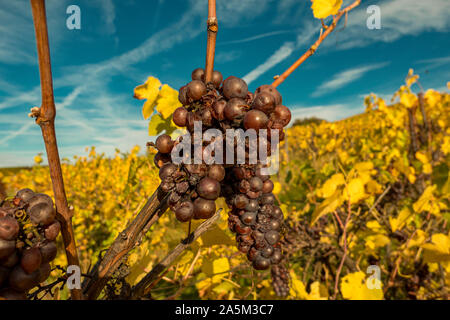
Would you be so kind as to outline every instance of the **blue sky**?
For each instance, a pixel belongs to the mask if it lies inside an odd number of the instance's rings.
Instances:
[[[93,146],[111,156],[116,147],[125,151],[136,145],[143,145],[152,138],[147,135],[148,122],[141,117],[142,101],[133,99],[133,89],[151,75],[177,89],[190,80],[190,73],[195,68],[204,65],[206,42],[205,26],[207,11],[206,0],[47,0],[47,10],[57,111],[56,128],[61,157],[85,154],[84,147]],[[361,6],[349,14],[346,28],[328,37],[313,57],[309,59],[279,87],[285,105],[292,109],[294,117],[318,116],[330,120],[340,119],[364,111],[363,97],[372,92],[388,99],[402,83],[410,67],[416,70],[424,87],[445,90],[446,82],[450,80],[450,0],[409,0],[363,1]],[[309,0],[217,0],[218,6],[219,29],[215,66],[225,77],[232,75],[246,78],[252,91],[262,84],[271,83],[273,76],[280,74],[294,62],[318,37],[321,23],[312,17]],[[45,150],[39,128],[27,115],[30,108],[40,104],[40,92],[34,35],[29,0],[0,0],[0,167],[32,164],[34,155]],[[81,8],[81,30],[68,30],[66,26],[66,8],[73,3]],[[381,9],[381,30],[369,30],[366,26],[367,6],[377,4]]]

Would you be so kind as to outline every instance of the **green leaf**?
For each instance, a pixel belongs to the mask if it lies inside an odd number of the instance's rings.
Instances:
[[[165,121],[159,114],[154,114],[156,115],[153,115],[149,123],[149,127],[148,131],[150,136],[155,136],[159,134],[162,130],[161,131],[161,126],[164,126],[166,122]]]

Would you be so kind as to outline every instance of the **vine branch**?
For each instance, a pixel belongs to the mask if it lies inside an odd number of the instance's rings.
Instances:
[[[56,137],[54,122],[56,114],[56,110],[54,100],[50,54],[45,7],[45,0],[30,0],[35,30],[39,65],[42,99],[42,105],[33,114],[36,118],[36,123],[40,125],[48,159],[49,168],[55,200],[58,219],[61,224],[61,229],[68,265],[74,265],[79,266],[79,262],[72,224],[73,211],[69,208],[66,196],[60,161]],[[82,299],[81,289],[72,289],[71,294],[72,300],[78,300]]]
[[[206,56],[205,77],[205,82],[207,83],[211,82],[214,67],[215,47],[218,29],[218,23],[216,15],[216,0],[208,0],[208,9],[207,32],[207,52]]]
[[[332,22],[330,26],[327,26],[321,29],[321,34],[317,40],[300,58],[281,75],[272,83],[272,86],[276,87],[282,83],[283,83],[285,79],[303,63],[311,56],[313,55],[325,38],[327,38],[329,34],[333,32],[342,16],[345,15],[360,4],[361,0],[357,0],[350,5],[342,10],[334,17]],[[326,30],[323,33],[322,30],[324,29]],[[323,20],[322,23],[323,26]]]
[[[219,209],[214,216],[205,221],[193,232],[185,239],[180,242],[170,253],[157,264],[155,266],[150,272],[146,274],[143,279],[136,284],[132,289],[132,298],[137,298],[148,294],[151,288],[152,283],[156,280],[159,274],[160,274],[172,264],[183,251],[187,248],[199,237],[204,233],[209,230],[220,217],[221,209]]]
[[[90,278],[83,283],[83,291],[88,299],[95,300],[99,295],[109,279],[119,267],[125,259],[127,254],[141,241],[142,237],[159,218],[164,214],[167,209],[167,199],[169,194],[165,194],[158,188],[148,200],[144,207],[140,211],[134,220],[127,226],[125,230],[119,233],[114,242],[107,251],[102,259],[100,259],[89,274]]]

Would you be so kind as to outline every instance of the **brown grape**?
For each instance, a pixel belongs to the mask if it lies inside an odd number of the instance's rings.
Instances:
[[[282,122],[283,126],[287,126],[289,123],[291,119],[291,113],[289,109],[285,106],[280,105],[275,108],[274,112],[276,119],[278,119]]]
[[[197,68],[192,72],[191,77],[192,80],[204,81],[205,73],[205,72],[203,68]]]
[[[46,227],[44,231],[44,235],[47,240],[52,241],[56,240],[56,239],[60,232],[61,228],[60,222],[56,221]]]
[[[212,76],[212,82],[215,88],[219,88],[223,80],[223,78],[222,74],[218,71],[214,70]]]
[[[186,108],[184,107],[178,107],[174,112],[173,117],[173,121],[175,124],[176,125],[180,127],[185,127],[187,124],[187,116],[188,112]]]
[[[16,266],[12,271],[9,277],[9,284],[11,288],[16,290],[20,292],[25,292],[29,290],[35,286],[39,283],[39,269],[30,274],[26,273],[21,266]]]
[[[42,257],[39,249],[35,247],[26,250],[22,253],[21,264],[22,269],[28,274],[30,274],[37,270],[40,266],[42,261]]]
[[[263,112],[268,115],[275,110],[275,99],[273,95],[269,92],[265,91],[263,91],[261,92],[255,96],[252,106],[254,109],[259,110]]]
[[[9,241],[0,239],[0,259],[2,259],[6,258],[14,252],[15,248],[15,241],[13,240]]]
[[[172,150],[174,143],[169,135],[165,134],[161,134],[156,140],[155,144],[158,151],[164,154],[170,153]]]
[[[182,86],[179,91],[178,99],[180,103],[184,105],[188,105],[189,103],[188,97],[187,94],[187,86]]]
[[[190,201],[184,201],[186,202],[182,202],[175,212],[176,218],[181,222],[186,222],[192,219],[194,215],[194,206],[192,202]]]
[[[201,81],[197,80],[193,80],[188,84],[187,89],[187,93],[188,97],[195,101],[199,100],[203,97],[202,96],[206,94],[206,88],[205,84]]]
[[[42,255],[42,263],[47,263],[53,261],[56,257],[57,252],[57,248],[55,242],[53,241],[49,241],[40,247],[41,257]]]
[[[236,77],[230,76],[224,81],[223,86],[223,92],[224,96],[228,99],[237,98],[245,99],[247,95],[248,91],[248,87],[244,80],[241,79]]]
[[[0,239],[7,240],[12,240],[16,239],[19,233],[20,226],[19,225],[15,218],[9,216],[5,216],[5,217],[0,218]]]
[[[268,119],[268,118],[265,113],[259,110],[251,110],[245,114],[244,121],[244,125],[245,129],[253,129],[257,130],[262,129],[267,127]]]
[[[200,197],[201,198],[197,198],[194,202],[194,219],[208,219],[213,216],[216,210],[216,206],[214,200],[210,200],[204,199]]]
[[[225,170],[223,166],[219,164],[213,164],[209,166],[208,175],[208,177],[220,182],[225,178]]]
[[[256,89],[255,94],[258,94],[262,92],[268,92],[272,94],[275,99],[276,106],[277,105],[281,105],[282,103],[282,97],[281,95],[276,88],[271,85],[263,85]]]
[[[245,115],[245,112],[248,107],[246,103],[243,99],[239,98],[231,98],[227,103],[224,109],[224,114],[225,118],[231,121],[241,118]]]
[[[33,206],[29,211],[30,220],[31,220],[33,224],[38,225],[48,225],[55,221],[56,213],[52,205],[51,208],[48,204],[44,203],[40,203],[38,204]]]

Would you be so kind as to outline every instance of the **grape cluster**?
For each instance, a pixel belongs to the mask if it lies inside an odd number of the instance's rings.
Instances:
[[[219,196],[224,197],[230,209],[228,222],[230,230],[235,233],[238,249],[245,254],[256,270],[264,270],[279,264],[282,259],[282,253],[280,245],[280,232],[283,222],[283,212],[275,203],[275,198],[272,192],[274,186],[268,175],[262,174],[263,164],[260,158],[258,164],[249,164],[249,140],[244,141],[246,146],[244,164],[211,164],[207,147],[215,140],[205,142],[191,154],[192,159],[196,154],[204,161],[200,164],[172,164],[170,152],[182,139],[172,140],[167,134],[160,135],[154,144],[158,151],[155,157],[155,164],[160,168],[161,188],[164,192],[169,192],[169,205],[179,221],[185,222],[194,219],[206,219],[212,216],[216,210],[215,201]],[[287,126],[291,119],[291,114],[288,108],[282,105],[282,97],[275,87],[268,85],[261,86],[253,93],[249,91],[246,82],[242,79],[232,76],[224,80],[220,72],[213,71],[211,82],[205,83],[205,71],[199,67],[192,72],[192,81],[179,89],[179,101],[184,105],[176,109],[173,115],[173,121],[177,126],[186,128],[192,137],[194,133],[194,123],[201,120],[203,132],[211,128],[220,130],[224,142],[227,129],[254,129],[258,134],[261,129],[267,129],[267,136],[257,136],[257,145],[266,147],[268,156],[275,147],[271,145],[271,136],[277,131],[280,142],[285,138],[283,128]],[[277,294],[286,295],[286,289],[278,289]],[[234,154],[237,154],[237,143],[235,139]],[[280,284],[277,288],[286,288]]]
[[[170,192],[168,202],[171,209],[175,214],[176,218],[181,222],[187,222],[193,219],[207,219],[213,216],[216,211],[215,201],[221,194],[221,182],[225,176],[225,170],[224,166],[217,164],[210,165],[202,164],[175,164],[171,162],[170,153],[175,143],[168,135],[163,134],[157,138],[155,145],[158,151],[155,157],[155,163],[159,168],[159,174],[161,181],[161,189],[165,192]],[[167,160],[165,163],[162,159]]]
[[[60,232],[61,227],[56,218],[56,213],[52,200],[48,195],[36,193],[29,189],[21,189],[12,200],[4,201],[0,209],[0,299],[14,300],[25,299],[29,290],[43,282],[49,277],[51,270],[50,262],[56,258],[57,248],[55,241]]]

